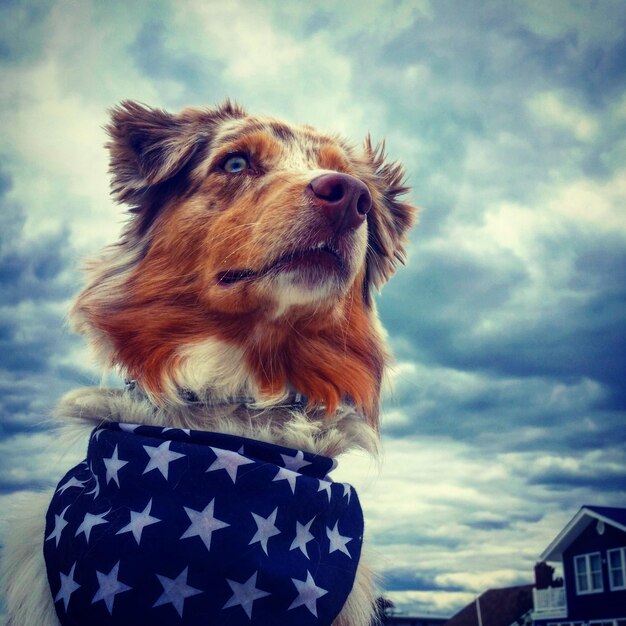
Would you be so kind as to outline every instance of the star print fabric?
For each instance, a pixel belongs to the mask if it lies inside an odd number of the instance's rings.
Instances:
[[[43,547],[49,583],[57,614],[63,626],[133,625],[144,622],[156,626],[226,625],[285,626],[330,625],[341,610],[352,587],[362,546],[363,514],[356,494],[349,485],[332,482],[327,474],[335,467],[332,458],[225,434],[113,423],[98,427],[91,435],[86,460],[69,471],[59,484],[48,509]]]

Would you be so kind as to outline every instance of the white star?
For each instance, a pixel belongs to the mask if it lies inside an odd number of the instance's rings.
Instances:
[[[59,494],[63,493],[66,490],[73,487],[84,487],[87,481],[79,481],[74,475],[69,480],[60,487],[58,489],[56,493]]]
[[[92,473],[92,477],[95,483],[95,484],[92,490],[88,492],[85,492],[86,495],[94,495],[94,501],[99,495],[100,487],[98,479],[92,468],[90,468],[90,469]]]
[[[155,607],[170,603],[172,604],[181,618],[183,613],[184,603],[186,598],[202,593],[203,591],[187,585],[188,566],[174,579],[156,574],[164,590],[162,594],[153,606]]]
[[[68,522],[64,518],[65,514],[69,508],[69,504],[62,512],[60,515],[55,514],[55,526],[53,530],[47,538],[46,536],[46,541],[53,538],[55,539],[57,548],[59,543],[63,529],[67,526]]]
[[[96,442],[99,439],[101,435],[105,430],[104,428],[97,428],[93,433],[93,438]]]
[[[112,614],[115,597],[118,594],[132,589],[133,588],[123,583],[118,580],[118,575],[120,564],[119,560],[107,575],[96,570],[99,587],[91,602],[93,604],[101,600],[104,601],[110,615]]]
[[[288,482],[293,494],[295,494],[296,480],[301,475],[294,471],[281,467],[273,479],[272,482],[284,480]]]
[[[141,426],[140,424],[122,423],[118,423],[120,430],[130,433],[134,433],[135,430]]]
[[[330,541],[329,554],[337,550],[345,553],[348,557],[352,558],[346,546],[346,544],[352,540],[352,538],[343,536],[339,534],[338,527],[338,523],[337,521],[333,529],[328,528],[326,529],[327,535]]]
[[[318,480],[319,483],[318,492],[324,491],[325,490],[327,492],[328,498],[329,503],[331,499],[331,490],[332,482],[324,480]]]
[[[250,460],[238,453],[228,450],[223,450],[211,447],[211,449],[216,456],[216,457],[211,466],[205,471],[209,472],[224,469],[232,480],[234,485],[236,482],[237,471],[239,466],[254,463],[254,461]]]
[[[169,450],[171,441],[165,441],[157,447],[147,446],[142,446],[150,458],[143,472],[145,474],[155,469],[158,469],[166,480],[168,479],[169,464],[172,462],[185,456],[184,454],[179,453]]]
[[[299,449],[294,457],[286,455],[281,454],[285,468],[297,472],[299,472],[301,468],[311,464],[311,462],[305,461],[303,452]]]
[[[53,600],[56,602],[63,600],[65,610],[67,613],[67,609],[72,593],[82,586],[74,581],[74,572],[76,567],[76,563],[74,563],[69,573],[66,575],[60,572],[61,586],[59,591]]]
[[[299,594],[289,607],[288,610],[296,608],[303,605],[317,618],[316,600],[321,597],[328,593],[328,592],[320,587],[317,587],[314,580],[308,570],[306,582],[291,578]]]
[[[314,535],[310,532],[310,528],[315,518],[315,515],[305,526],[298,522],[297,521],[296,536],[290,547],[290,551],[299,548],[306,557],[309,558],[307,551],[306,544],[310,541],[314,539]]]
[[[238,606],[242,607],[249,619],[251,619],[253,604],[255,600],[271,595],[270,593],[256,588],[256,583],[258,572],[255,572],[245,583],[241,583],[226,579],[231,588],[233,595],[224,606],[223,609]]]
[[[130,511],[130,522],[115,534],[118,535],[131,531],[138,545],[140,545],[141,538],[143,530],[146,526],[162,521],[161,519],[151,516],[150,514],[152,503],[152,498],[142,512]]]
[[[252,514],[257,525],[257,531],[248,544],[251,545],[259,541],[264,551],[268,556],[267,544],[270,537],[280,534],[280,532],[275,525],[277,513],[277,507],[268,518],[263,518],[262,516],[252,513]]]
[[[343,485],[344,492],[343,493],[344,498],[347,494],[348,502],[349,504],[351,497],[351,491],[352,493],[351,487],[349,484],[345,483]]]
[[[212,533],[217,530],[230,526],[229,524],[219,520],[214,517],[214,505],[215,499],[213,499],[204,510],[200,512],[183,506],[191,522],[190,526],[181,537],[181,539],[197,536],[202,540],[208,550],[210,551]]]
[[[120,484],[118,474],[119,470],[123,467],[129,462],[120,460],[118,456],[118,447],[116,444],[112,457],[103,459],[106,469],[106,480],[107,486],[111,480],[114,480],[119,488]]]
[[[94,526],[108,523],[108,521],[103,518],[111,511],[107,511],[106,513],[97,514],[86,513],[84,518],[82,522],[75,533],[76,538],[81,532],[85,534],[86,540],[88,544],[90,537],[90,533]]]

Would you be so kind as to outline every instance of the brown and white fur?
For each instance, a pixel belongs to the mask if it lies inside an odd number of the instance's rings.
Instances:
[[[215,109],[187,109],[176,115],[127,101],[114,109],[108,126],[113,196],[130,207],[130,218],[119,241],[91,263],[88,283],[70,312],[74,329],[85,335],[103,363],[135,381],[142,394],[118,389],[90,388],[74,391],[63,399],[57,412],[63,419],[90,428],[105,420],[184,427],[232,433],[331,456],[356,448],[377,452],[380,387],[387,355],[371,292],[383,285],[403,259],[406,234],[414,221],[415,209],[399,198],[406,193],[401,166],[386,162],[381,146],[373,147],[368,137],[360,150],[336,136],[266,117],[254,117],[229,102]],[[42,554],[44,517],[50,494],[32,498],[28,511],[10,531],[3,561],[3,584],[11,626],[57,626]],[[362,559],[352,592],[335,625],[366,626],[372,621],[376,596],[371,572]],[[287,401],[296,392],[308,398],[306,409],[295,410]],[[254,399],[245,405],[231,400],[242,396]],[[199,401],[185,401],[191,391]]]

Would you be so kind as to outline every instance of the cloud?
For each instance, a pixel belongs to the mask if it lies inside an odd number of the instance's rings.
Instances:
[[[384,322],[394,329],[394,339],[399,357],[466,371],[483,371],[499,377],[548,377],[572,387],[582,380],[594,380],[605,388],[614,408],[623,408],[622,383],[626,370],[621,338],[626,332],[623,311],[626,300],[623,277],[626,265],[624,255],[625,238],[619,226],[602,215],[618,216],[622,200],[621,182],[602,183],[606,190],[587,194],[591,200],[586,218],[576,219],[586,200],[562,187],[556,196],[545,199],[542,209],[506,204],[486,208],[476,220],[451,222],[435,236],[413,246],[411,263],[386,290],[379,306]],[[404,294],[412,292],[415,304],[407,308]]]
[[[38,490],[50,489],[57,485],[69,468],[85,458],[86,445],[84,441],[78,442],[56,430],[56,442],[49,432],[24,432],[11,435],[0,440],[0,494],[9,494],[13,492],[25,492]],[[29,464],[24,463],[24,459],[32,459]],[[62,442],[63,446],[58,445]]]
[[[213,59],[209,62],[192,50],[182,49],[175,45],[176,39],[169,35],[164,22],[150,21],[142,25],[135,39],[128,49],[134,63],[141,72],[162,84],[170,85],[166,92],[169,100],[173,99],[182,106],[188,105],[190,99],[206,97],[206,85],[211,85],[216,95],[226,91],[220,79],[225,63],[219,59]]]
[[[419,434],[439,436],[472,443],[485,449],[538,448],[546,446],[553,450],[566,437],[565,447],[575,444],[583,449],[587,445],[589,416],[606,402],[607,392],[597,383],[587,380],[565,382],[539,377],[497,377],[490,373],[472,373],[459,369],[441,367],[409,361],[399,363],[393,370],[393,392],[386,404],[383,426],[385,434],[394,437],[404,437]],[[603,419],[593,420],[601,436],[610,434],[619,424],[620,417],[603,415]],[[588,445],[595,446],[598,439],[594,438]],[[567,434],[555,434],[566,429]]]
[[[444,617],[449,617],[456,613],[459,609],[466,605],[475,598],[475,594],[464,592],[436,591],[407,591],[393,592],[385,595],[391,598],[398,612],[410,615],[438,614]]]
[[[592,117],[566,103],[561,95],[554,92],[546,92],[535,95],[528,103],[529,109],[538,120],[539,124],[564,130],[570,133],[577,139],[584,142],[592,140],[598,131],[597,121]]]
[[[569,455],[530,449],[522,444],[519,451],[503,451],[502,438],[516,439],[518,434],[502,430],[496,445],[489,449],[476,442],[450,441],[443,433],[431,438],[419,427],[417,435],[385,438],[382,470],[377,474],[364,458],[355,456],[344,459],[337,470],[339,479],[354,480],[365,510],[369,554],[379,565],[390,597],[401,605],[412,602],[414,607],[428,608],[423,602],[438,600],[430,607],[441,606],[444,598],[450,614],[462,606],[463,594],[477,594],[488,588],[531,583],[534,564],[541,552],[568,520],[567,512],[574,493],[578,504],[616,502],[623,494],[623,485],[619,485],[619,471],[623,472],[623,452],[616,446]]]
[[[45,26],[45,19],[52,7],[52,2],[48,0],[26,2],[22,0],[6,0],[0,8],[0,60],[7,62],[26,62],[31,61],[42,54]]]
[[[509,459],[512,464],[521,468],[522,460],[527,463],[525,473],[528,477],[529,485],[542,485],[553,491],[565,489],[583,489],[588,490],[596,488],[608,493],[612,492],[621,493],[624,489],[624,466],[626,462],[626,455],[619,445],[607,445],[601,450],[595,449],[572,456],[539,456],[529,460],[528,454],[512,455]]]
[[[60,395],[78,383],[84,383],[88,377],[80,362],[66,362],[65,357],[77,340],[65,330],[65,315],[70,295],[75,290],[76,276],[71,261],[70,232],[61,228],[31,239],[27,233],[28,215],[22,204],[16,200],[11,177],[5,170],[0,170],[0,211],[3,216],[3,229],[0,233],[0,443],[5,446],[0,463],[0,475],[4,476],[0,488],[5,490],[34,488],[50,478],[44,471],[39,479],[27,468],[20,468],[38,457],[40,439],[35,434],[51,428],[50,413]],[[33,448],[30,454],[22,455],[22,445],[28,445],[31,436]]]
[[[579,3],[566,0],[554,0],[549,3],[537,3],[527,0],[522,3],[517,15],[521,22],[532,32],[548,40],[555,39],[560,39],[567,35],[573,35],[580,41],[582,46],[618,40],[622,33],[621,20],[616,20],[615,16],[623,12],[623,6],[619,0],[606,0],[596,6],[586,3]]]

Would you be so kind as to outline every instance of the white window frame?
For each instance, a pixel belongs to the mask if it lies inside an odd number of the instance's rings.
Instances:
[[[604,582],[602,568],[602,558],[600,552],[596,552],[574,556],[574,573],[577,595],[585,595],[597,593],[602,593],[604,590]],[[601,586],[598,588],[594,588],[592,584],[593,578],[591,568],[591,557],[598,557],[600,564],[600,580]],[[581,590],[579,586],[579,577],[578,562],[584,559],[586,580],[588,588],[585,590]]]
[[[626,589],[626,547],[607,550],[607,565],[609,576],[609,583],[611,591],[624,590]],[[622,578],[622,585],[613,585],[613,570],[611,567],[611,553],[616,553],[620,554]]]

